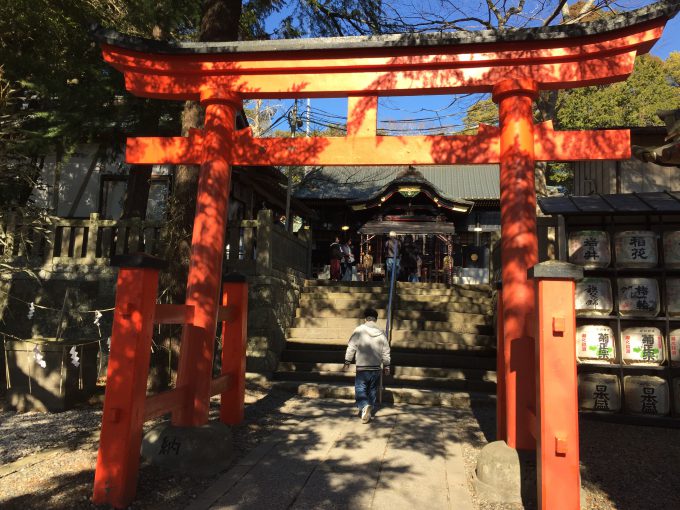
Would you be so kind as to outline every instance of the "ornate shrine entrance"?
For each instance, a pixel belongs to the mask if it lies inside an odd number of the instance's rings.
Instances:
[[[666,22],[680,10],[676,0],[668,0],[600,22],[519,30],[251,42],[163,44],[100,31],[104,59],[124,74],[128,91],[142,97],[199,101],[205,106],[205,125],[182,138],[128,138],[127,162],[137,164],[201,164],[186,305],[161,311],[154,303],[158,270],[140,258],[141,268],[120,270],[107,388],[93,501],[125,508],[134,497],[142,421],[170,411],[175,425],[196,426],[206,423],[209,395],[223,391],[223,421],[234,424],[242,410],[242,366],[236,358],[227,361],[223,378],[210,382],[215,323],[225,319],[225,352],[230,341],[239,357],[245,313],[241,288],[227,287],[220,307],[220,277],[231,166],[288,165],[500,164],[503,288],[499,306],[498,437],[515,449],[537,450],[541,508],[579,508],[578,433],[573,299],[575,270],[535,268],[529,281],[528,272],[537,262],[534,162],[630,158],[629,131],[554,132],[551,123],[533,124],[532,103],[540,91],[611,83],[625,79],[632,72],[636,55],[647,52],[660,37]],[[491,93],[500,110],[500,127],[481,126],[477,136],[376,136],[377,105],[379,96],[469,93]],[[347,136],[323,138],[254,138],[249,129],[235,130],[235,111],[246,98],[348,97]],[[151,326],[160,319],[184,324],[177,389],[150,402],[144,398]],[[227,305],[236,301],[236,316]]]
[[[473,206],[472,202],[446,197],[416,170],[410,167],[397,175],[396,179],[366,199],[348,202],[354,215],[352,221],[361,225],[358,231],[361,236],[360,253],[360,277],[364,280],[383,280],[385,276],[384,262],[386,256],[384,248],[390,233],[394,233],[402,245],[400,269],[397,279],[401,281],[451,282],[454,250],[453,238],[456,232],[456,224],[469,213]]]

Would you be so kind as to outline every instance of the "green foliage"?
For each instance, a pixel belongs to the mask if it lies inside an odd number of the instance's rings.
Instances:
[[[463,120],[464,127],[463,134],[476,134],[479,124],[499,125],[499,114],[497,105],[493,102],[491,98],[487,98],[479,101],[467,109],[467,113]]]
[[[676,52],[671,52],[667,59],[664,63],[664,66],[666,73],[671,85],[676,87],[680,87],[680,51],[674,51]]]
[[[680,108],[680,87],[678,87],[678,76],[680,72],[680,59],[675,52],[666,62],[654,56],[644,55],[637,58],[634,71],[627,81],[611,85],[582,88],[561,92],[557,104],[557,119],[559,127],[563,129],[587,129],[611,127],[662,125],[661,121],[656,114],[661,110]]]
[[[92,38],[89,29],[93,23],[139,36],[181,38],[194,31],[200,10],[200,1],[186,2],[179,0],[0,0],[0,61],[4,66],[4,79],[12,91],[12,101],[3,104],[3,128],[7,128],[10,117],[13,131],[9,153],[0,154],[1,192],[14,194],[13,182],[34,183],[40,174],[40,163],[48,153],[55,153],[65,161],[78,143],[93,142],[101,143],[112,153],[120,150],[124,136],[142,131],[148,135],[157,134],[159,118],[163,127],[179,132],[179,108],[171,102],[144,100],[130,96],[125,91],[122,76],[103,61],[100,48]]]
[[[573,177],[573,171],[570,163],[561,162],[561,163],[551,162],[547,164],[546,174],[547,184],[552,185],[558,184],[561,185],[569,185]]]

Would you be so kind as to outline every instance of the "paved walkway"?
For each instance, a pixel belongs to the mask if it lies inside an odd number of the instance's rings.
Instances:
[[[365,509],[414,510],[419,508],[468,510],[473,508],[467,485],[461,445],[455,434],[455,414],[445,409],[402,405],[381,409],[370,425],[362,424],[358,417],[351,415],[348,402],[310,400],[301,402],[294,413],[296,417],[285,424],[280,431],[235,465],[210,488],[196,499],[187,510],[224,509],[252,510],[303,509]]]

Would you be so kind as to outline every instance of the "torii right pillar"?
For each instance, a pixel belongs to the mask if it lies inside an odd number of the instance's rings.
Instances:
[[[538,94],[537,83],[528,79],[500,81],[493,89],[493,100],[499,105],[500,137],[500,176],[502,300],[502,336],[499,340],[498,353],[505,389],[498,404],[503,423],[499,424],[500,439],[505,441],[512,448],[520,450],[535,450],[537,444],[532,432],[536,405],[533,319],[535,306],[533,282],[527,281],[527,270],[538,262],[538,247],[536,227],[536,211],[534,127],[532,105]]]

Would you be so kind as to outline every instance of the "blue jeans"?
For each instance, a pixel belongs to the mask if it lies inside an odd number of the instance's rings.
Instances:
[[[397,274],[395,277],[395,282],[399,271],[400,262],[399,257],[395,259],[389,256],[386,260],[386,277],[387,277],[386,281],[388,285],[390,284],[392,271],[396,270]]]
[[[367,405],[376,406],[378,390],[380,382],[380,370],[368,370],[366,371],[357,371],[355,381],[355,391],[356,405],[360,410]]]

